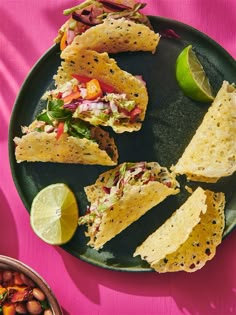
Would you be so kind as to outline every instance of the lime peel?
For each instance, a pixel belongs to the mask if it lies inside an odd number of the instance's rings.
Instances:
[[[202,102],[212,102],[214,98],[211,86],[203,67],[200,62],[196,55],[192,49],[192,45],[188,45],[190,46],[185,47],[179,55],[176,61],[176,78],[178,83],[184,94],[194,100]]]

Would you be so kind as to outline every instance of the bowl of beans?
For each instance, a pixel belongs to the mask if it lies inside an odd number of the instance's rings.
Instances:
[[[36,272],[25,264],[13,258],[0,255],[0,315],[16,315],[20,314],[39,315],[64,315],[59,304],[51,289],[42,277]]]

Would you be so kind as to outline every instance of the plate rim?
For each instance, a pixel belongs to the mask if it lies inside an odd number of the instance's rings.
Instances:
[[[10,166],[11,173],[13,180],[15,186],[18,194],[29,215],[30,213],[30,206],[26,196],[23,191],[18,180],[17,181],[16,168],[17,162],[15,161],[13,137],[13,123],[15,119],[19,105],[18,105],[20,100],[24,94],[27,87],[31,80],[31,78],[34,73],[44,62],[50,55],[55,53],[58,48],[58,44],[54,44],[46,50],[38,59],[30,69],[25,78],[22,84],[19,89],[18,93],[14,102],[10,118],[8,130],[8,155]],[[215,47],[230,63],[235,63],[236,66],[236,61],[228,51],[223,47],[215,40],[206,34],[194,27],[178,20],[168,18],[160,16],[148,15],[151,21],[154,20],[160,21],[166,24],[173,24],[185,29],[190,32],[194,32],[198,36],[205,40]],[[108,265],[101,261],[97,261],[88,257],[83,254],[78,254],[72,249],[70,247],[69,243],[64,245],[59,246],[64,250],[75,257],[90,264],[101,268],[115,271],[132,272],[153,272],[155,271],[151,268],[131,267],[133,266],[123,267],[121,266],[117,267],[114,265]],[[227,234],[224,235],[223,239],[229,235],[236,227],[236,221],[235,224],[231,226],[227,230]]]

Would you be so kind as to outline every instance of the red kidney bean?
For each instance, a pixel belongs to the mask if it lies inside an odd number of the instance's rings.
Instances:
[[[30,300],[32,301],[28,301],[26,305],[27,307],[28,312],[33,315],[37,315],[41,314],[42,310],[41,304],[38,301],[34,300]]]
[[[27,300],[23,302],[11,303],[10,300],[8,302],[7,300],[1,305],[3,314],[13,315],[18,314],[27,315],[25,314],[32,315],[54,315],[53,311],[49,308],[44,311],[40,303],[47,300],[45,293],[39,288],[36,285],[33,281],[24,274],[17,271],[8,270],[0,269],[0,287],[8,288],[10,286],[14,285],[19,286],[26,285],[30,291],[30,296],[27,296]]]
[[[27,314],[27,310],[25,304],[21,303],[19,303],[17,304],[15,309],[17,313],[22,314]]]
[[[36,299],[40,301],[44,301],[45,299],[45,294],[38,288],[34,288],[32,294],[33,292],[33,295]]]
[[[20,275],[20,273],[16,272],[14,274],[14,284],[16,285],[20,285],[24,284],[24,283]]]
[[[11,271],[5,270],[4,270],[2,275],[3,279],[4,282],[8,282],[11,281],[13,276]]]
[[[35,287],[35,283],[30,279],[22,273],[21,272],[20,276],[24,284],[31,287]]]

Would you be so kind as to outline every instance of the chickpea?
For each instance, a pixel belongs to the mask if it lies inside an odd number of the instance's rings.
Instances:
[[[33,292],[33,296],[39,301],[44,301],[45,299],[45,294],[38,288],[34,288],[32,294]]]
[[[13,276],[11,271],[5,270],[4,270],[2,275],[3,279],[4,282],[8,282],[12,280],[12,276]]]
[[[16,305],[16,312],[20,314],[27,314],[27,310],[25,304],[21,303],[20,303]]]
[[[43,315],[53,315],[52,311],[49,309],[48,309],[44,311]]]
[[[38,301],[34,300],[30,300],[32,301],[28,301],[27,304],[27,309],[29,313],[33,315],[37,315],[41,314],[42,310],[41,304]]]

